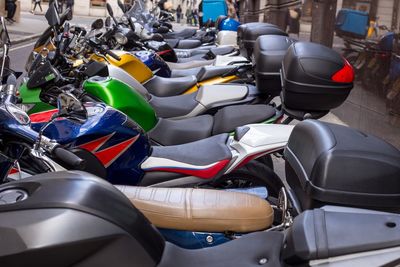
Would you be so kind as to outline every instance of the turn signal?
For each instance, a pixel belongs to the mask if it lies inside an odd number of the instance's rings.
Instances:
[[[345,63],[343,68],[338,71],[333,75],[331,79],[336,82],[341,83],[350,83],[354,81],[354,69],[346,59],[344,59],[344,61]]]

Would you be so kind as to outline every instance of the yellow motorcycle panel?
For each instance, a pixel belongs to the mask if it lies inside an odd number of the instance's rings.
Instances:
[[[217,77],[213,78],[203,81],[197,83],[197,85],[196,85],[184,92],[184,94],[190,94],[197,91],[199,88],[200,87],[204,85],[212,85],[216,84],[227,83],[238,79],[239,78],[235,75],[229,75],[231,76],[221,77]]]
[[[116,50],[112,51],[121,58],[121,60],[117,60],[112,57],[108,55],[106,57],[108,62],[113,65],[121,68],[127,72],[139,82],[142,83],[150,79],[153,75],[152,71],[142,62],[137,58],[133,55],[128,52],[124,51]],[[91,59],[98,61],[104,61],[104,58],[96,55],[91,55]]]

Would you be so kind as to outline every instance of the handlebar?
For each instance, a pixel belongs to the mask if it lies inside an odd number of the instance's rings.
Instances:
[[[115,60],[119,61],[122,59],[120,57],[110,50],[105,50],[105,54],[106,53],[115,59]]]
[[[54,148],[52,152],[52,155],[61,161],[65,163],[75,169],[82,170],[85,168],[85,160],[82,159],[73,153],[61,147],[58,146]]]

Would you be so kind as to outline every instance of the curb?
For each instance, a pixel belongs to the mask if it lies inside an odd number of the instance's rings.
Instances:
[[[34,34],[18,38],[16,38],[13,40],[11,40],[11,44],[14,45],[22,43],[28,41],[35,39],[41,36],[43,34],[41,33],[39,34]]]

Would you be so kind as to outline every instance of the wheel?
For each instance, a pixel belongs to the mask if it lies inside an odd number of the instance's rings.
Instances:
[[[268,195],[274,198],[278,198],[279,191],[284,185],[278,175],[266,165],[256,160],[252,160],[244,166],[228,174],[222,176],[214,180],[213,185],[214,187],[223,189],[242,188],[256,187],[258,186],[267,187]]]

